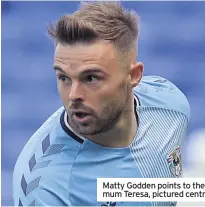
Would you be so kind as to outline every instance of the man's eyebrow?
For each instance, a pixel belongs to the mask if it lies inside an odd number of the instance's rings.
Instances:
[[[101,73],[106,74],[104,71],[99,68],[94,68],[90,69],[87,69],[81,72],[82,76],[83,75],[91,73]]]
[[[92,73],[101,73],[105,75],[108,74],[101,69],[99,68],[92,68],[88,69],[90,68],[83,70],[85,71],[80,72],[80,75],[84,75]],[[63,70],[63,69],[58,66],[54,65],[53,69],[54,67],[54,70],[57,70],[65,74],[67,73]]]
[[[65,74],[64,70],[62,69],[58,66],[54,65],[54,68],[53,66],[54,70],[58,70]]]

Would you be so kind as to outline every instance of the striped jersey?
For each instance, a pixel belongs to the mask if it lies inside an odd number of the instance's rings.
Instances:
[[[67,115],[63,107],[57,110],[36,132],[30,139],[19,156],[14,169],[13,178],[13,197],[15,206],[121,206],[175,206],[176,202],[109,202],[97,202],[97,178],[177,178],[182,176],[182,159],[181,154],[183,143],[185,137],[190,114],[190,108],[187,100],[183,93],[171,82],[161,77],[153,76],[144,76],[138,86],[134,89],[135,105],[135,112],[138,119],[138,129],[137,133],[129,147],[121,148],[112,148],[99,145],[83,137],[75,132],[69,125],[67,121]]]

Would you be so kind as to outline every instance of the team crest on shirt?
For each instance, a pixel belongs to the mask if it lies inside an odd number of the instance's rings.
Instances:
[[[182,175],[182,164],[181,155],[181,151],[179,146],[176,146],[169,154],[167,158],[167,159],[171,173],[176,177],[178,178],[179,177]]]

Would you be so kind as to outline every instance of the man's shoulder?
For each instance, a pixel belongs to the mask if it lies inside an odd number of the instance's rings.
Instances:
[[[78,149],[78,145],[73,141],[67,137],[61,126],[61,120],[64,114],[64,107],[61,107],[49,117],[31,137],[21,152],[16,162],[13,173],[13,196],[15,205],[19,204],[21,197],[23,205],[31,205],[32,200],[26,200],[25,198],[29,193],[32,199],[36,199],[36,202],[40,202],[40,200],[35,198],[42,198],[45,196],[49,196],[41,186],[49,186],[50,191],[56,192],[56,189],[59,190],[55,182],[50,182],[57,179],[54,178],[58,178],[60,173],[63,178],[64,182],[62,184],[67,182],[68,177],[65,176],[65,171],[67,174],[67,169],[72,165],[73,161]],[[59,200],[55,200],[61,207],[63,204],[60,199]],[[60,169],[64,169],[66,170],[55,171],[57,165]],[[63,192],[64,186],[60,185],[62,190],[61,195]],[[65,157],[69,157],[69,160],[65,159]]]
[[[17,165],[18,165],[20,160],[21,162],[27,159],[27,157],[35,151],[37,146],[41,144],[38,143],[43,143],[48,144],[46,143],[48,135],[50,135],[55,129],[55,131],[60,129],[59,124],[61,115],[65,108],[61,107],[50,116],[36,131],[29,139],[19,156],[17,161],[16,164]],[[43,145],[42,146],[43,148]]]
[[[39,128],[32,136],[30,140],[35,139],[35,138],[40,136],[43,137],[48,134],[58,126],[60,122],[60,118],[64,110],[64,107],[61,107],[53,113]]]
[[[156,76],[144,76],[137,87],[135,87],[134,92],[135,94],[139,99],[142,106],[159,107],[159,108],[168,109],[172,110],[177,111],[183,114],[189,119],[190,113],[190,107],[188,101],[186,97],[180,89],[174,84],[170,81],[162,77]]]

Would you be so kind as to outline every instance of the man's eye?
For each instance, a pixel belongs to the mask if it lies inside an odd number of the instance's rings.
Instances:
[[[99,78],[95,76],[91,75],[89,75],[88,77],[87,75],[86,81],[89,82],[95,82],[99,80]]]
[[[70,79],[68,77],[64,76],[59,76],[59,80],[62,81],[62,82],[68,84],[66,83],[70,83]]]

